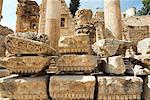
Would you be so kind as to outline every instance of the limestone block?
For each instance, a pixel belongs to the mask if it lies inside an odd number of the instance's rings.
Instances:
[[[145,54],[143,55],[135,55],[135,57],[134,58],[140,61],[144,64],[146,65],[144,66],[150,69],[150,54]]]
[[[77,11],[75,15],[75,19],[78,26],[79,25],[87,24],[91,23],[93,13],[91,9],[81,9]]]
[[[5,69],[0,69],[0,77],[3,77],[11,75],[10,74],[9,70]]]
[[[102,56],[103,57],[108,57],[116,54],[118,49],[119,49],[120,46],[127,46],[131,45],[131,42],[127,41],[112,39],[102,39],[98,41],[92,45],[92,48],[94,52],[98,55]]]
[[[58,60],[56,65],[58,69],[58,71],[73,72],[83,72],[88,73],[92,72],[95,68],[96,66],[97,68],[97,61],[99,59],[95,56],[89,55],[64,55],[62,56],[61,56]]]
[[[150,100],[150,75],[148,75],[144,80],[144,89],[143,96],[144,100]]]
[[[84,34],[82,33],[87,34],[88,34],[88,35],[96,33],[96,29],[94,25],[90,24],[83,24],[85,25],[76,26],[75,30],[76,32],[76,34]]]
[[[36,41],[29,39],[24,38],[22,37],[16,36],[12,34],[11,34],[7,36],[5,41],[6,45],[6,48],[9,53],[14,54],[41,54],[54,55],[55,53],[55,49],[54,49],[48,46],[50,45],[47,44],[42,42]]]
[[[132,69],[127,70],[128,75],[129,74],[136,75],[150,75],[150,69],[146,68],[142,67],[144,66],[139,65],[135,65]]]
[[[107,63],[106,61],[106,65],[104,69],[106,70],[103,70],[107,73],[114,74],[124,74],[124,73],[126,70],[126,68],[122,57],[120,56],[112,56],[114,57],[109,57]]]
[[[48,80],[47,76],[43,76],[39,77],[34,77],[30,78],[32,77],[16,78],[12,78],[4,79],[0,81],[0,98],[9,98],[11,100],[48,100],[47,89],[47,80]]]
[[[0,66],[1,66],[7,69],[11,72],[18,73],[37,73],[44,69],[48,66],[49,66],[50,62],[50,57],[46,57],[34,56],[26,56],[22,57],[4,57],[0,58]]]
[[[91,50],[90,46],[90,42],[89,35],[83,34],[77,34],[79,35],[67,36],[60,37],[59,42],[59,52],[63,54],[74,53],[90,53],[91,51],[89,50]]]
[[[49,86],[50,96],[53,98],[51,99],[58,100],[93,100],[94,94],[95,78],[94,76],[83,76],[80,75],[76,76],[53,76],[50,78],[50,82]]]
[[[141,100],[141,93],[143,89],[142,88],[143,80],[141,78],[137,77],[132,77],[125,76],[121,77],[98,77],[98,90],[99,88],[98,96],[98,100]]]
[[[48,36],[46,34],[38,33],[30,32],[26,32],[24,33],[15,33],[13,34],[17,37],[26,38],[24,39],[29,39],[41,42],[48,43],[49,41],[48,40]]]
[[[138,42],[137,47],[137,49],[138,53],[145,54],[150,54],[150,38],[145,38],[147,39],[144,39]]]

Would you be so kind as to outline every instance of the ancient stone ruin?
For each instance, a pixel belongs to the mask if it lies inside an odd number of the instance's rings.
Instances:
[[[77,11],[75,16],[73,19],[64,0],[43,0],[39,8],[38,4],[34,1],[30,0],[18,0],[17,15],[17,22],[16,33],[5,27],[0,26],[0,34],[2,37],[0,44],[0,67],[0,100],[150,100],[150,39],[148,35],[150,34],[148,24],[143,26],[136,26],[131,23],[131,18],[121,21],[120,0],[104,0],[104,12],[96,12],[93,18],[93,12],[89,9],[81,9]],[[33,22],[35,26],[30,28],[33,24],[27,25],[28,22]],[[1,15],[1,10],[2,0],[0,0],[0,17]],[[124,21],[123,25],[120,24]],[[26,25],[21,25],[21,23]]]

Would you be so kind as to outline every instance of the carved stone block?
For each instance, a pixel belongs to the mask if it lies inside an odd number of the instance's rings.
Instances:
[[[10,35],[7,36],[5,41],[6,45],[6,48],[9,53],[14,54],[41,54],[54,55],[56,51],[54,50],[56,49],[54,49],[48,46],[50,45],[47,44],[42,42],[36,41],[29,39],[24,38],[15,36],[15,35],[10,34]]]
[[[141,96],[143,80],[141,78],[137,77],[129,77],[126,76],[122,77],[98,77],[98,88],[99,92],[98,93],[98,100],[141,100]]]
[[[53,100],[93,100],[94,94],[95,78],[94,76],[82,76],[78,75],[80,76],[53,76],[50,78],[50,82],[49,86],[50,96],[51,96]]]
[[[60,37],[59,42],[59,52],[62,54],[70,54],[68,53],[72,54],[73,52],[73,54],[78,53],[82,54],[83,52],[83,54],[92,52],[89,50],[91,50],[90,46],[90,42],[89,35],[83,34],[77,34],[79,35],[67,36]]]
[[[11,71],[9,72],[20,73],[37,73],[44,69],[48,66],[49,66],[50,62],[50,57],[46,57],[34,56],[25,56],[23,57],[6,57],[0,58],[0,66],[1,66],[9,70]]]
[[[88,73],[92,72],[95,68],[96,66],[97,68],[97,64],[98,58],[96,56],[86,55],[64,55],[62,56],[61,56],[58,60],[56,65],[58,69],[58,71],[73,72],[83,72]]]
[[[144,86],[143,99],[146,100],[150,100],[150,75],[148,75],[144,80]]]
[[[9,100],[48,100],[47,90],[47,86],[46,83],[48,79],[47,76],[44,76],[40,77],[35,77],[31,78],[30,76],[30,78],[26,77],[22,78],[12,78],[4,79],[1,81],[0,82],[0,98],[9,98]]]
[[[112,39],[102,39],[98,41],[92,45],[92,48],[94,52],[98,55],[102,56],[103,57],[107,57],[115,55],[121,46],[130,46],[131,44],[131,42],[127,41]]]

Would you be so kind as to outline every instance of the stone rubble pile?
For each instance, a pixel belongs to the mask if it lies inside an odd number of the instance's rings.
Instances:
[[[7,51],[12,56],[2,57],[0,59],[0,66],[10,71],[7,74],[2,73],[0,68],[0,100],[6,100],[4,99],[13,100],[143,100],[141,99],[150,100],[150,61],[150,56],[148,52],[144,53],[140,52],[134,53],[131,47],[129,47],[133,45],[130,41],[126,41],[115,39],[102,39],[91,44],[90,40],[91,36],[85,32],[81,34],[77,33],[71,36],[63,36],[59,38],[58,45],[58,52],[48,44],[48,36],[34,33],[17,33],[8,35],[5,39],[5,43]],[[90,19],[91,11],[89,10],[83,9],[77,12],[77,25],[85,25],[91,23]],[[142,51],[143,46],[137,46],[138,50]],[[120,51],[125,51],[126,48],[126,52],[120,53]],[[136,55],[137,53],[141,53],[141,55]],[[149,51],[150,47],[146,49]],[[85,17],[89,14],[88,18]]]

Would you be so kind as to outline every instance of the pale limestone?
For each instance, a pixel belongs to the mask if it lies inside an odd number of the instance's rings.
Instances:
[[[107,73],[114,74],[124,74],[124,73],[126,70],[124,62],[122,57],[120,56],[114,56],[112,57],[108,57],[108,61],[106,61],[106,65],[104,69],[106,70],[103,70]]]
[[[50,57],[46,57],[34,56],[25,56],[21,57],[4,57],[0,58],[0,66],[1,66],[7,69],[11,72],[20,73],[37,73],[49,66],[50,62]]]
[[[5,69],[0,69],[0,77],[3,77],[11,75],[10,74],[9,70]]]
[[[7,51],[12,54],[41,54],[54,55],[56,52],[56,50],[51,47],[47,44],[42,42],[36,41],[29,39],[28,39],[21,37],[16,36],[12,34],[9,34],[6,38],[5,42]]]
[[[145,54],[150,54],[150,38],[146,38],[138,42],[137,47],[137,49],[138,53]]]
[[[92,19],[92,17],[93,13],[91,9],[81,9],[77,11],[75,15],[76,24],[78,25],[89,24],[91,23]]]
[[[98,100],[103,100],[101,99],[106,100],[140,100],[141,98],[141,92],[143,92],[142,86],[143,82],[143,80],[141,78],[137,77],[130,77],[126,76],[118,77],[114,77],[110,76],[106,77],[105,76],[103,77],[98,77],[98,87],[99,91],[98,96]]]
[[[135,65],[134,68],[133,68],[131,73],[129,74],[138,75],[149,75],[150,73],[150,69],[146,68],[144,68],[144,67],[139,65]]]
[[[71,53],[69,54],[76,53],[90,53],[91,51],[90,42],[89,35],[83,34],[77,34],[79,35],[67,36],[60,37],[59,42],[59,52],[62,54],[68,53],[66,54]]]
[[[66,100],[93,100],[94,94],[95,78],[94,76],[84,76],[80,75],[76,76],[71,76],[65,75],[67,76],[61,75],[63,76],[53,76],[50,78],[50,82],[49,86],[50,96],[53,98],[51,99],[58,100],[63,100],[61,99]]]
[[[150,100],[150,75],[148,75],[144,80],[144,89],[143,98],[146,100]]]
[[[107,57],[115,55],[120,47],[123,46],[128,46],[129,47],[132,43],[130,41],[126,41],[114,39],[102,39],[100,40],[99,40],[95,43],[92,45],[92,48],[94,52],[98,55],[99,55],[103,57]]]
[[[39,6],[37,2],[32,0],[16,0],[19,2],[17,2],[16,17],[16,32],[36,32],[38,31],[39,17],[40,17],[39,12]]]
[[[150,69],[146,68],[143,68],[143,67],[139,65],[135,65],[134,68],[130,69],[127,70],[126,73],[132,75],[138,75],[143,76],[150,75]]]
[[[150,54],[146,54],[142,55],[136,55],[133,57],[137,60],[141,61],[145,66],[143,67],[146,67],[150,69]]]
[[[98,57],[90,55],[64,55],[60,57],[57,62],[56,65],[58,69],[58,71],[74,72],[82,72],[89,73],[93,71],[97,65]]]
[[[59,0],[47,0],[46,10],[46,14],[45,29],[45,34],[49,35],[48,36],[49,42],[49,46],[54,47],[52,48],[56,49],[57,52],[58,50],[58,43],[60,36],[60,27],[61,11],[61,1]]]
[[[105,27],[106,33],[109,33],[113,35],[116,39],[120,39],[121,41],[122,37],[122,30],[121,25],[122,27],[121,22],[121,13],[120,4],[120,0],[104,0],[104,9]]]
[[[0,82],[0,98],[4,98],[5,97],[10,99],[11,100],[48,100],[47,89],[47,84],[46,86],[48,78],[47,76],[39,76],[41,77],[36,77],[30,78],[32,77],[27,78],[29,77],[19,78],[10,78],[2,79]]]

